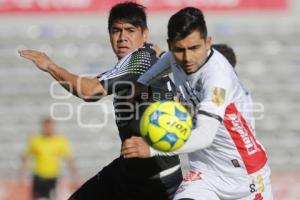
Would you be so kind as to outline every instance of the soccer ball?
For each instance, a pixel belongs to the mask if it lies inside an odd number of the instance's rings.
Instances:
[[[183,105],[174,101],[158,101],[151,104],[145,111],[142,116],[140,123],[140,130],[141,134],[149,145],[158,150],[167,152],[176,150],[182,146],[188,139],[191,133],[192,125],[192,121],[191,117],[189,113]]]

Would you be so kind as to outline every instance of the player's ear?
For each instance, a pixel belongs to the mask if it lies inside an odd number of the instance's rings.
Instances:
[[[146,42],[148,38],[149,30],[150,29],[146,28],[144,29],[142,35],[143,33],[143,38],[144,42]]]
[[[212,43],[212,39],[211,36],[208,36],[206,39],[205,44],[206,42],[206,50],[210,50],[211,48]]]

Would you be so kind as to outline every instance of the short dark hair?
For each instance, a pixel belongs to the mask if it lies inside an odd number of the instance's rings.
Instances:
[[[229,62],[232,66],[234,69],[235,67],[237,62],[235,53],[233,49],[233,48],[226,44],[221,43],[219,44],[213,44],[212,47],[213,48],[220,52]]]
[[[53,122],[53,119],[52,118],[47,116],[46,118],[45,116],[42,120],[43,125],[44,124],[51,123]]]
[[[177,40],[182,39],[189,35],[190,34],[195,30],[199,30],[200,34],[201,33],[202,37],[207,38],[207,29],[205,20],[202,11],[196,8],[192,7],[187,7],[182,9],[173,15],[171,17],[168,23],[168,41],[170,42],[174,42]]]
[[[117,4],[111,8],[109,15],[108,24],[108,31],[111,32],[111,28],[113,24],[116,20],[122,20],[133,25],[137,27],[137,26],[141,27],[142,31],[144,31],[147,27],[147,19],[145,11],[146,8],[143,6],[134,2],[129,1],[127,2]]]

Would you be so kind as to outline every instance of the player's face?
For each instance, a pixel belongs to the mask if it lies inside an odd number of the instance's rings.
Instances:
[[[42,129],[43,133],[43,134],[48,135],[52,135],[54,131],[54,125],[52,121],[48,121],[43,123],[43,128],[42,126],[43,130]]]
[[[127,23],[123,21],[117,20],[119,21],[114,22],[111,28],[110,33],[110,39],[113,50],[117,57],[120,59],[129,53],[130,53],[138,48],[144,47],[143,46],[147,39],[148,33],[148,29],[142,31],[141,27],[137,27],[129,23]]]
[[[175,41],[175,42],[169,44],[171,50],[177,63],[181,66],[184,71],[188,74],[195,72],[204,64],[208,56],[208,52],[211,47],[211,38],[209,37],[205,38],[201,36],[201,33],[197,30],[193,31],[193,32],[183,39]]]

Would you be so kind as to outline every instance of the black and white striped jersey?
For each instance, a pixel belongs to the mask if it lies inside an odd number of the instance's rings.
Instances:
[[[133,92],[134,82],[154,64],[158,59],[154,51],[150,47],[149,45],[145,45],[145,47],[138,49],[120,60],[113,68],[99,75],[98,79],[105,88],[109,94],[114,94],[114,106],[116,119],[116,123],[118,128],[120,137],[122,141],[133,136],[140,136],[139,125],[139,120],[143,112],[149,103],[155,100],[173,100],[174,94],[173,89],[176,88],[168,76],[164,77],[152,83],[149,87],[150,94],[146,93],[146,101],[140,102],[129,103],[128,100]],[[166,157],[158,156],[144,159],[137,158],[131,159],[121,159],[121,163],[132,175],[140,177],[145,177],[153,176],[162,171],[180,164],[178,156]]]

